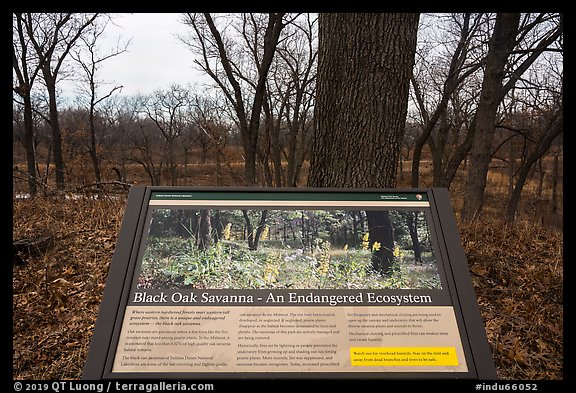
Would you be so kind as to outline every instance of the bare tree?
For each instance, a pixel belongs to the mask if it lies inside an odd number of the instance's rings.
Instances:
[[[139,121],[140,105],[138,97],[112,96],[110,99],[103,102],[100,112],[106,123],[106,128],[109,132],[107,150],[111,156],[112,160],[118,165],[111,168],[116,174],[117,180],[122,183],[128,183],[127,165],[132,161],[132,156],[134,140],[131,136]]]
[[[255,185],[257,181],[256,176],[256,162],[259,130],[262,107],[265,96],[265,84],[276,50],[281,32],[287,22],[283,21],[285,13],[271,13],[267,15],[267,19],[262,26],[262,15],[248,14],[241,15],[240,27],[236,30],[247,45],[241,45],[230,36],[226,34],[226,28],[219,29],[216,20],[208,12],[201,15],[195,14],[185,14],[184,23],[190,26],[193,31],[191,41],[182,39],[193,51],[201,54],[201,58],[194,61],[200,68],[210,76],[223,93],[234,109],[242,139],[245,157],[245,181],[247,185]],[[235,53],[247,53],[251,54],[250,62],[255,70],[255,78],[250,78],[242,68],[241,60],[246,62],[246,58],[234,59]],[[242,83],[246,83],[253,88],[249,93],[242,87]]]
[[[71,57],[76,61],[83,71],[83,77],[80,82],[81,88],[87,96],[88,118],[88,124],[90,136],[90,142],[88,147],[88,151],[92,162],[96,183],[101,183],[100,157],[97,150],[98,145],[95,118],[98,105],[113,95],[117,90],[121,90],[123,86],[116,86],[111,88],[101,96],[98,91],[102,84],[97,78],[97,74],[102,64],[106,61],[127,51],[128,43],[121,47],[114,49],[109,53],[102,56],[98,55],[99,49],[97,44],[105,29],[108,21],[100,25],[94,23],[94,29],[79,38],[84,47],[71,52]]]
[[[209,150],[214,152],[216,163],[216,181],[217,185],[222,185],[222,162],[224,158],[224,150],[228,143],[228,139],[231,129],[223,114],[223,110],[217,96],[209,96],[206,92],[204,95],[197,94],[193,97],[190,109],[190,115],[191,121],[196,131],[193,137],[195,141],[201,148],[202,153],[201,162],[206,163]]]
[[[164,150],[165,142],[155,123],[150,119],[141,115],[145,112],[144,105],[145,101],[150,99],[149,97],[139,95],[126,99],[117,120],[117,127],[128,141],[129,148],[126,152],[128,156],[127,162],[134,162],[142,166],[145,172],[149,177],[151,185],[161,185],[162,181],[161,175],[165,162],[165,158]],[[113,118],[108,121],[115,121]]]
[[[495,130],[497,110],[503,97],[502,93],[505,67],[508,58],[515,45],[520,21],[521,13],[498,13],[496,19],[493,35],[492,35],[487,56],[481,95],[475,117],[474,130],[477,134],[470,152],[470,162],[465,183],[465,194],[462,215],[463,220],[477,218],[482,209],[484,192],[490,159],[492,136]]]
[[[143,102],[143,112],[153,123],[160,132],[163,142],[163,155],[166,159],[171,185],[177,185],[177,170],[178,162],[176,158],[176,143],[184,128],[187,120],[188,108],[190,104],[190,91],[183,86],[172,84],[168,90],[158,90],[151,96]]]
[[[36,194],[37,190],[36,154],[34,139],[33,109],[32,100],[32,89],[37,76],[40,70],[40,65],[37,59],[31,57],[32,54],[30,50],[25,23],[26,14],[16,12],[13,16],[13,68],[16,79],[14,82],[13,90],[23,101],[17,104],[23,105],[23,114],[24,130],[23,143],[25,147],[26,154],[28,181],[28,189],[29,193],[33,198]]]
[[[422,132],[415,142],[412,163],[411,187],[419,187],[419,169],[422,151],[425,143],[429,141],[433,154],[434,176],[434,186],[440,185],[439,173],[441,169],[444,149],[448,132],[447,125],[447,112],[450,100],[460,85],[482,65],[479,61],[470,60],[470,51],[482,23],[483,15],[466,13],[459,15],[450,15],[448,21],[455,26],[455,32],[451,33],[456,39],[456,44],[449,59],[447,72],[441,75],[444,84],[438,86],[439,100],[431,112],[427,107],[424,94],[414,73],[410,76],[416,103],[422,119],[423,128]],[[439,121],[440,125],[436,142],[430,138]],[[430,64],[425,64],[424,68],[428,70],[435,68]],[[429,94],[426,98],[430,99]],[[426,82],[430,82],[429,78]]]
[[[529,173],[534,164],[549,150],[552,143],[563,131],[563,107],[562,105],[550,115],[549,114],[545,125],[538,135],[538,139],[535,141],[534,146],[523,165],[520,167],[518,177],[506,208],[506,218],[509,223],[514,222],[516,212],[520,199],[521,193],[527,179]]]
[[[288,133],[287,148],[282,150],[287,162],[285,186],[297,186],[299,174],[307,154],[308,148],[309,134],[311,133],[312,113],[314,102],[317,59],[317,16],[308,14],[303,18],[297,19],[286,28],[288,32],[287,39],[282,42],[278,49],[282,67],[286,75],[281,86],[275,78],[275,84],[281,98],[281,109],[279,115],[283,113],[286,120]]]
[[[78,40],[93,24],[99,14],[48,13],[43,14],[25,13],[23,19],[23,23],[25,27],[29,44],[35,51],[42,74],[49,100],[49,121],[52,131],[52,139],[57,189],[62,190],[65,184],[61,132],[58,115],[58,107],[56,86],[63,67],[71,49],[75,46]]]
[[[547,48],[560,38],[562,33],[561,14],[555,23],[555,17],[545,14],[529,15],[498,13],[487,56],[481,95],[469,135],[475,141],[470,144],[469,166],[464,188],[464,203],[461,214],[464,220],[470,220],[478,217],[482,212],[486,182],[491,156],[498,107],[507,94],[516,84],[521,77]],[[505,80],[507,63],[511,63],[509,78]],[[524,49],[521,45],[528,45]],[[537,37],[528,37],[535,34]]]

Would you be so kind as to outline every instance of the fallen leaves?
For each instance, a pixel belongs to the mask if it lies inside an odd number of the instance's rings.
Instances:
[[[513,226],[507,226],[497,220],[487,220],[460,226],[461,234],[480,308],[485,324],[488,339],[491,344],[500,379],[535,379],[558,380],[563,379],[563,264],[562,251],[563,239],[562,232],[527,223],[519,223]]]
[[[33,201],[19,200],[14,202],[14,220],[13,235],[14,239],[32,235],[36,231],[52,237],[51,246],[46,252],[27,256],[24,265],[13,267],[13,379],[53,380],[80,379],[98,312],[124,209],[125,198],[93,200],[43,200],[39,198]]]

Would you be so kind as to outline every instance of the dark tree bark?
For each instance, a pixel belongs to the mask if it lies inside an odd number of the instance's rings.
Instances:
[[[559,167],[559,157],[557,151],[554,155],[553,161],[552,184],[552,201],[551,214],[558,214],[558,189]]]
[[[16,94],[22,98],[24,122],[24,143],[26,154],[28,177],[28,189],[31,197],[35,197],[37,190],[37,181],[38,174],[36,170],[37,163],[34,139],[34,128],[32,112],[33,111],[31,93],[32,86],[39,70],[38,66],[29,70],[30,65],[28,59],[28,46],[26,38],[26,33],[24,25],[24,15],[21,13],[14,14],[15,29],[17,33],[18,37],[14,39],[13,48],[13,67],[18,83],[13,89]]]
[[[261,213],[260,219],[255,231],[252,223],[247,211],[242,209],[243,216],[246,224],[247,238],[249,249],[250,250],[254,251],[258,249],[260,238],[263,231],[265,227],[268,211],[264,209]]]
[[[384,274],[390,274],[392,266],[394,245],[393,232],[393,228],[388,211],[366,211],[369,230],[369,249],[373,250],[372,257],[372,266],[374,270]],[[374,247],[375,242],[379,243],[379,247]]]
[[[308,182],[309,187],[395,187],[400,148],[405,126],[408,99],[409,81],[414,61],[419,14],[384,13],[374,14],[335,13],[319,15],[319,49],[315,114],[315,130],[311,150],[310,170]],[[371,248],[375,241],[381,244],[380,250],[374,253],[373,264],[376,270],[389,274],[393,247],[392,229],[387,212],[367,212]]]
[[[220,210],[213,210],[211,221],[212,226],[213,230],[213,239],[214,243],[218,243],[223,236],[224,226],[221,215]]]
[[[419,211],[415,211],[413,212],[407,212],[406,216],[406,220],[413,246],[414,258],[415,262],[422,263],[421,252],[421,248],[419,239],[418,234],[418,217]]]
[[[419,14],[384,13],[372,14],[332,13],[319,15],[319,50],[315,115],[315,132],[312,145],[308,185],[312,187],[394,187],[406,117],[410,74],[413,66]]]
[[[206,250],[210,247],[211,241],[211,229],[210,210],[204,209],[200,211],[199,222],[197,242],[198,249],[202,250]]]
[[[490,41],[480,99],[476,113],[474,125],[475,140],[470,149],[469,164],[464,189],[464,202],[462,210],[462,220],[470,220],[478,217],[482,210],[484,199],[484,192],[486,185],[486,179],[491,158],[493,136],[496,128],[495,123],[497,110],[503,96],[503,87],[504,71],[508,57],[514,48],[520,20],[520,13],[498,13],[493,34]]]
[[[38,14],[33,19],[32,14],[27,14],[27,20],[26,27],[29,38],[39,60],[39,67],[42,73],[49,99],[49,122],[52,132],[52,139],[55,169],[56,185],[58,190],[63,190],[65,183],[65,172],[62,148],[62,140],[57,103],[56,83],[62,66],[71,49],[84,32],[90,27],[99,14],[69,14]]]

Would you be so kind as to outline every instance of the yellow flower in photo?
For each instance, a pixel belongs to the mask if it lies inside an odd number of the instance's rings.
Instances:
[[[267,255],[264,268],[263,274],[263,278],[266,284],[271,285],[276,282],[277,282],[277,278],[279,274],[279,261],[280,255],[277,253],[271,253]]]
[[[396,257],[401,257],[402,255],[402,253],[399,247],[397,245],[394,249],[393,254]]]
[[[318,273],[323,276],[327,275],[328,271],[329,271],[330,259],[330,255],[326,254],[322,254],[319,259],[319,263],[317,269]]]
[[[379,251],[381,248],[381,243],[379,242],[374,242],[372,246],[372,251]]]
[[[223,236],[225,240],[230,240],[231,230],[232,225],[231,223],[227,223],[225,229],[224,227]]]
[[[266,225],[263,230],[261,234],[260,240],[268,240],[270,226]]]
[[[366,250],[368,250],[369,246],[369,232],[368,232],[363,236],[362,241],[362,248]]]

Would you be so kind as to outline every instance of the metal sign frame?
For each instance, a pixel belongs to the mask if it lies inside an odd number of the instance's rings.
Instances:
[[[125,212],[108,276],[99,313],[85,365],[83,379],[95,380],[104,379],[159,379],[163,378],[182,379],[232,379],[236,378],[253,379],[298,378],[321,379],[325,378],[392,379],[466,379],[493,380],[497,378],[496,370],[472,284],[466,257],[461,242],[448,191],[444,188],[408,189],[347,189],[325,188],[289,188],[181,187],[146,186],[131,188],[126,205]],[[153,207],[149,202],[157,195],[198,195],[203,199],[224,200],[232,196],[251,195],[265,192],[267,198],[310,200],[311,207],[320,194],[326,199],[333,198],[337,200],[343,196],[352,195],[360,199],[376,194],[390,195],[401,199],[405,196],[422,195],[429,203],[429,226],[442,267],[443,279],[446,285],[442,290],[449,294],[449,302],[453,307],[467,366],[467,372],[318,372],[314,371],[300,372],[206,372],[202,370],[189,372],[112,372],[113,362],[117,348],[123,320],[133,287],[134,279],[150,212]]]

